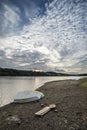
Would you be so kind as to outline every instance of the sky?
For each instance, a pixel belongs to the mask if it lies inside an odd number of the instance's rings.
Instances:
[[[87,0],[0,0],[0,67],[27,70],[32,70],[53,71],[59,72],[78,73],[87,73]]]

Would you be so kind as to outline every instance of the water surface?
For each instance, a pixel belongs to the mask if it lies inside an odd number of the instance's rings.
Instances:
[[[38,88],[44,84],[45,82],[59,80],[69,79],[73,78],[71,76],[63,77],[64,76],[60,77],[59,76],[57,77],[0,77],[0,106],[2,106],[10,103],[13,102],[14,98],[17,93],[17,92],[21,91],[30,90],[34,90]]]

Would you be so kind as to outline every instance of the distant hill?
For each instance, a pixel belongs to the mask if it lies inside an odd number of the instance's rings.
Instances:
[[[69,74],[63,73],[49,72],[40,72],[32,71],[20,70],[12,69],[4,68],[0,68],[0,76],[87,76],[87,74]]]

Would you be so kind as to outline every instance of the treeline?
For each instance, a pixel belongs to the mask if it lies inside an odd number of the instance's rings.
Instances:
[[[87,74],[72,74],[74,75],[70,74],[61,73],[51,72],[40,72],[32,71],[20,70],[12,69],[4,68],[0,68],[0,76],[87,76]]]

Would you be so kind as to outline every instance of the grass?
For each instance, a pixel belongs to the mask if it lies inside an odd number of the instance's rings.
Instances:
[[[87,87],[87,82],[83,82],[79,85],[82,87]]]
[[[80,87],[82,87],[87,88],[87,77],[80,79],[79,82]]]

